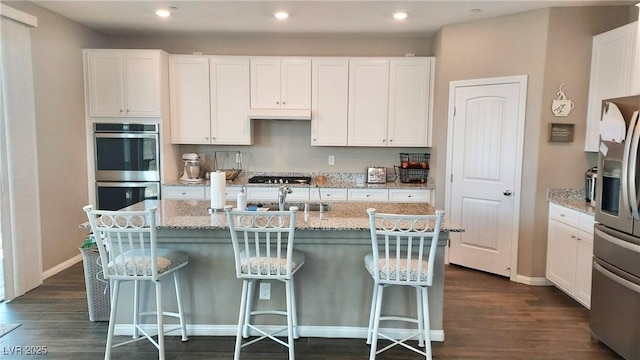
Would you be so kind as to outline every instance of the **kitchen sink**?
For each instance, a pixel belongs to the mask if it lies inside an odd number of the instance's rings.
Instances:
[[[330,211],[331,207],[330,204],[311,203],[307,203],[308,207],[308,211],[320,211],[321,207],[323,212],[326,211]],[[259,208],[266,208],[272,211],[278,211],[279,207],[278,203],[258,203],[256,204],[248,204],[248,207],[252,206],[256,206]],[[285,209],[287,212],[291,206],[298,206],[299,212],[303,212],[305,208],[305,203],[297,203],[291,202],[293,203],[285,203]]]

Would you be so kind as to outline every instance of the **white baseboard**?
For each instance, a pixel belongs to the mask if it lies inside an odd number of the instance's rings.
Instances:
[[[544,277],[530,277],[522,275],[517,275],[516,278],[515,282],[533,286],[554,286],[552,285],[554,284]]]
[[[43,272],[42,277],[43,280],[48,278],[70,267],[83,260],[82,255],[83,254],[79,254],[74,257],[65,261],[65,262],[61,263],[58,265]]]
[[[301,337],[338,338],[357,338],[366,339],[367,335],[367,328],[361,327],[305,326],[299,326],[299,333]],[[236,336],[237,325],[187,325],[187,332],[189,336]],[[398,339],[401,339],[410,335],[414,332],[413,330],[391,329],[381,329],[381,332]],[[116,324],[114,331],[114,335],[132,335],[132,325],[128,324]],[[444,330],[431,330],[430,333],[432,341],[444,342]],[[273,331],[283,328],[280,326],[266,326],[265,331]],[[153,326],[143,326],[144,330],[154,334],[155,331]],[[179,331],[173,331],[171,335],[179,334]],[[170,328],[176,325],[166,325],[165,327]]]

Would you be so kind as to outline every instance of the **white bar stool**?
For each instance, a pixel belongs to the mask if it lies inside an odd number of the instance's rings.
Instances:
[[[293,275],[301,268],[305,260],[304,252],[293,251],[295,222],[298,207],[291,207],[289,211],[273,211],[265,212],[233,210],[231,206],[225,206],[234,251],[236,274],[243,282],[236,341],[234,356],[234,360],[239,360],[241,348],[245,347],[264,339],[268,338],[288,348],[289,360],[295,360],[294,339],[299,338],[296,310],[295,291]],[[253,303],[256,283],[264,280],[276,280],[284,283],[285,289],[286,310],[253,310]],[[264,327],[260,328],[252,323],[251,318],[257,315],[280,315],[285,316],[287,322],[285,327],[269,332]],[[261,335],[255,339],[242,343],[242,338],[248,338],[250,329]],[[276,335],[287,330],[287,342],[277,339]]]
[[[367,255],[364,260],[366,268],[373,278],[374,284],[368,332],[367,343],[371,345],[370,360],[374,360],[377,354],[399,345],[422,355],[428,360],[432,359],[428,295],[428,287],[433,284],[434,261],[444,211],[436,211],[436,215],[415,215],[377,214],[375,209],[369,208],[367,212],[369,216],[372,247],[372,253]],[[417,318],[402,316],[381,316],[383,293],[385,288],[393,285],[415,287],[417,299]],[[399,340],[381,332],[380,321],[399,321],[417,324],[417,332]],[[391,344],[378,350],[377,343],[379,337],[391,340]],[[418,347],[424,347],[424,351],[405,342],[418,337]]]
[[[182,342],[188,341],[183,311],[179,270],[188,264],[189,258],[185,252],[169,249],[157,248],[156,227],[156,207],[143,211],[114,211],[94,210],[89,204],[83,208],[88,217],[98,248],[105,278],[111,281],[112,294],[111,309],[105,355],[105,360],[110,359],[113,348],[141,340],[148,339],[158,350],[160,360],[165,359],[165,347],[164,334],[180,329]],[[134,281],[133,328],[133,339],[119,343],[113,344],[115,321],[120,291],[120,284],[124,281]],[[139,287],[141,281],[147,281],[155,285],[156,311],[140,312],[139,305],[140,292]],[[162,282],[168,274],[173,274],[177,307],[177,312],[164,311],[162,301]],[[150,315],[156,316],[157,333],[149,335],[140,321],[142,317]],[[179,318],[179,325],[168,329],[164,328],[164,316]],[[152,337],[157,336],[157,341]]]

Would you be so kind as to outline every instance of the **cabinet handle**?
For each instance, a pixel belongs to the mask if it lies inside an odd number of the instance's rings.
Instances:
[[[366,197],[370,197],[370,195],[368,194],[366,194]]]
[[[186,195],[186,192],[183,192],[180,194],[185,195]]]
[[[565,214],[563,213],[560,214],[561,217],[565,217]]]
[[[276,104],[279,105],[280,103],[281,102],[277,101]]]
[[[125,111],[122,109],[119,110],[121,114],[122,113]]]
[[[576,239],[576,236],[575,235],[571,235],[571,237],[572,239]]]
[[[392,142],[393,140],[394,139],[390,139],[389,142]]]
[[[285,101],[284,102],[283,100],[282,105],[285,105]]]
[[[410,194],[406,197],[411,198],[413,196]]]
[[[386,139],[382,139],[382,142],[386,142]]]
[[[131,111],[128,109],[126,109],[126,112],[129,113]]]

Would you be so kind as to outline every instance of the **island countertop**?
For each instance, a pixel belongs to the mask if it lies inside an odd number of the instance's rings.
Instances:
[[[354,337],[366,339],[373,282],[363,263],[364,257],[372,251],[367,208],[374,208],[380,213],[421,214],[434,214],[436,209],[425,203],[330,202],[331,209],[322,213],[315,211],[299,211],[296,217],[295,248],[307,256],[304,265],[296,275],[296,284],[299,330],[301,336],[335,338]],[[190,335],[217,336],[235,336],[237,328],[238,302],[242,289],[242,282],[236,278],[233,252],[225,212],[219,211],[209,214],[210,201],[188,200],[149,200],[132,205],[126,209],[139,210],[157,205],[157,234],[159,246],[184,251],[189,255],[189,264],[183,273],[183,304],[188,318],[187,329]],[[464,230],[445,221],[438,239],[433,283],[429,291],[429,305],[431,316],[431,338],[435,341],[444,341],[443,315],[444,301],[444,253],[450,234]],[[383,305],[388,313],[400,311],[415,317],[415,291],[401,287],[394,287],[384,290],[391,296]],[[115,328],[116,335],[131,335],[131,322],[132,307],[124,305],[119,307]],[[260,308],[269,302],[284,304],[283,291],[274,291],[270,300],[255,300]],[[405,337],[413,331],[412,327],[394,329],[398,336]],[[279,326],[273,318],[260,319],[268,326]],[[153,308],[153,296],[148,296],[143,308]],[[150,286],[143,285],[140,290],[148,294],[154,292]],[[168,297],[165,304],[170,308],[175,307],[175,301]],[[278,281],[272,286],[283,286]],[[226,202],[234,207],[235,202]]]
[[[306,215],[301,207],[298,212],[296,219],[296,230],[320,230],[339,231],[344,230],[369,231],[369,222],[366,210],[374,207],[378,213],[419,214],[435,214],[434,206],[424,203],[394,203],[352,202],[330,202],[330,210],[322,212],[316,211],[309,211]],[[210,202],[195,200],[147,200],[125,208],[131,210],[141,210],[153,206],[157,206],[157,229],[187,229],[196,230],[219,229],[228,229],[226,214],[223,210],[209,214]],[[460,227],[449,223],[445,216],[442,227],[442,231],[459,232],[464,230]],[[236,203],[227,203],[232,206]]]

